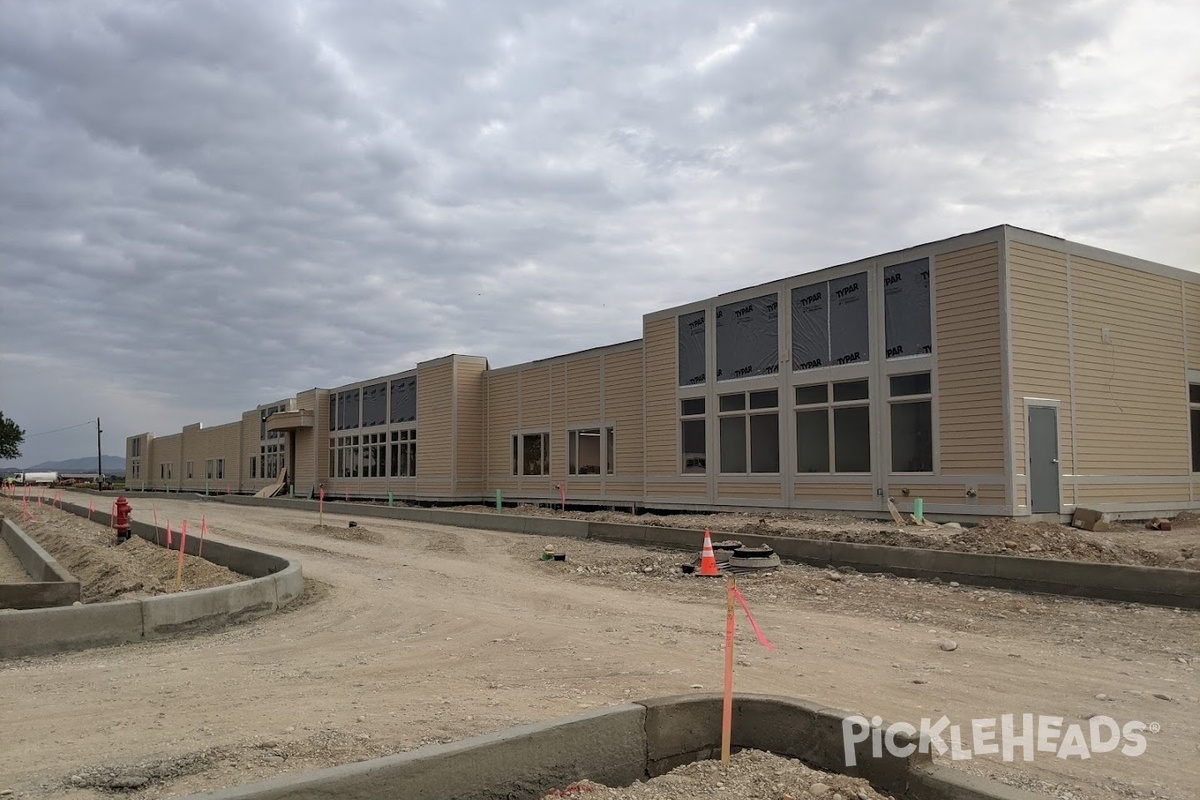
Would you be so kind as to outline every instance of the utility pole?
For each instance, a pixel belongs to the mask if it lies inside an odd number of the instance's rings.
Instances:
[[[98,459],[97,476],[97,490],[103,490],[102,452],[101,443],[101,422],[100,417],[97,417],[97,455]]]

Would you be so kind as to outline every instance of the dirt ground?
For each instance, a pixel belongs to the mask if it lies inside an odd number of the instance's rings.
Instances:
[[[686,555],[597,542],[546,538],[374,519],[364,529],[327,510],[323,529],[303,511],[242,508],[194,499],[156,499],[157,513],[195,524],[204,513],[213,536],[297,557],[309,582],[304,603],[272,617],[197,637],[0,663],[0,719],[22,722],[5,728],[0,749],[0,787],[22,798],[164,798],[355,761],[634,699],[720,689],[724,586],[678,573]],[[771,574],[738,578],[746,600],[777,651],[769,654],[739,620],[736,690],[792,696],[912,725],[944,715],[959,725],[1008,713],[1063,717],[1065,726],[1096,714],[1150,725],[1145,754],[1096,753],[1089,761],[1040,753],[1030,763],[1007,764],[990,755],[946,764],[1065,800],[1150,797],[1193,800],[1200,792],[1200,613],[1049,597],[790,566]],[[536,560],[546,544],[567,553],[566,563]],[[135,502],[135,519],[149,520],[145,501]]]
[[[1176,517],[1172,531],[1149,531],[1143,522],[1113,522],[1109,531],[1098,534],[1051,522],[1028,523],[1009,519],[986,520],[978,525],[964,526],[950,523],[934,528],[877,521],[839,515],[827,515],[792,512],[734,512],[707,514],[640,514],[612,511],[563,511],[543,506],[524,505],[497,512],[493,506],[461,507],[469,511],[555,517],[702,530],[707,529],[718,535],[756,534],[947,550],[958,552],[1017,555],[1042,558],[1200,569],[1200,515],[1185,512]]]

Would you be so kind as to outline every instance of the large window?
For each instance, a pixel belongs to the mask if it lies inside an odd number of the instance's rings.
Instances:
[[[331,416],[331,430],[342,430],[355,429],[359,427],[360,413],[360,389],[337,392],[334,407],[336,413]]]
[[[390,477],[416,477],[416,429],[410,429],[391,432]]]
[[[513,474],[532,476],[550,474],[550,461],[549,432],[538,433],[516,434],[512,435],[513,457]]]
[[[1200,472],[1200,384],[1190,384],[1189,389],[1191,436],[1192,472]]]
[[[186,476],[189,480],[193,478],[194,468],[194,462],[190,460],[186,462]]]
[[[381,383],[367,386],[362,389],[362,413],[361,426],[365,428],[387,424],[388,418],[388,412],[387,383]]]
[[[225,461],[222,457],[222,459],[217,459],[216,468],[217,469],[216,476],[217,479],[223,479],[225,476]]]
[[[682,473],[687,474],[704,474],[707,470],[707,462],[705,397],[682,399],[680,405],[680,434]]]
[[[886,355],[888,359],[907,358],[931,353],[932,349],[930,290],[930,275],[928,258],[888,267],[884,271]]]
[[[779,473],[778,391],[772,389],[721,395],[719,399],[720,465],[721,473]]]
[[[716,314],[716,355],[717,381],[724,381],[779,373],[778,312],[778,295],[771,294],[718,307]]]
[[[680,315],[678,319],[678,382],[681,387],[706,383],[706,352],[705,311],[698,311],[692,313]]]
[[[214,476],[214,462],[211,458],[205,461],[206,467],[206,479],[212,480]]]
[[[798,288],[792,290],[792,370],[799,371],[869,361],[869,322],[867,273],[860,273],[846,277]]]
[[[826,473],[833,472],[856,473],[871,472],[869,386],[867,379],[829,384],[825,383],[795,387],[797,458],[797,473]]]
[[[341,436],[335,438],[336,446],[336,455],[335,476],[345,478],[356,478],[360,476],[359,469],[360,464],[359,451],[359,436]]]
[[[374,433],[363,436],[362,463],[362,477],[371,478],[387,477],[386,465],[387,433]]]
[[[908,375],[890,376],[890,400],[892,472],[933,472],[932,402],[931,377],[928,372]]]
[[[131,443],[131,457],[135,458],[141,456],[141,437],[137,438],[134,438]]]
[[[268,479],[277,479],[284,465],[285,444],[279,443],[262,445],[260,451],[260,462],[262,466],[261,478]]]
[[[395,423],[412,422],[416,420],[416,377],[393,380],[390,385],[390,422]]]
[[[572,430],[568,432],[568,475],[587,475],[614,474],[615,464],[615,436],[613,427],[596,428]]]

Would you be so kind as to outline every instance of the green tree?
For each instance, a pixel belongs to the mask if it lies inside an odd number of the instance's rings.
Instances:
[[[0,411],[0,459],[16,459],[21,457],[20,445],[24,442],[25,432],[13,421],[7,418]]]

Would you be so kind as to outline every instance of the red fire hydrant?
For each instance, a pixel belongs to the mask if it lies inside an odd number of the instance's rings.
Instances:
[[[114,526],[116,530],[117,542],[120,543],[130,539],[130,534],[129,527],[132,508],[131,507],[124,496],[119,496],[114,504],[116,513]]]

